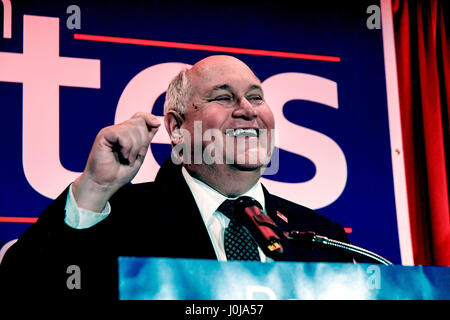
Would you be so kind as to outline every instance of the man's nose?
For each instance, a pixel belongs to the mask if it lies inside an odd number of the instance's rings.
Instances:
[[[243,97],[239,99],[237,104],[234,110],[233,111],[233,116],[236,117],[244,118],[250,120],[254,119],[258,116],[256,108],[244,97]]]

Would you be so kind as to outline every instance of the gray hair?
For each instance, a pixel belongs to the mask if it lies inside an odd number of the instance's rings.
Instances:
[[[170,83],[166,92],[166,96],[164,106],[164,115],[166,115],[170,110],[174,110],[183,115],[187,109],[189,101],[192,95],[192,86],[188,74],[189,69],[185,69],[180,72]]]

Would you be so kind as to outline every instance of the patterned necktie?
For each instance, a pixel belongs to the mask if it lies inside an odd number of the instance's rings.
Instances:
[[[246,228],[236,221],[235,217],[235,203],[238,199],[236,200],[225,200],[217,210],[221,212],[229,218],[230,218],[230,222],[228,226],[225,230],[224,239],[225,251],[227,260],[246,260],[261,261],[257,245],[255,241]]]

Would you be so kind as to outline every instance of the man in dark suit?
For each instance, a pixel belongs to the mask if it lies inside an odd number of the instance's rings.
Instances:
[[[96,137],[84,171],[41,215],[37,223],[28,229],[8,251],[0,268],[0,285],[19,294],[34,292],[73,296],[117,297],[117,256],[153,256],[216,259],[224,261],[233,259],[271,261],[249,233],[233,217],[233,200],[245,195],[257,200],[263,212],[273,219],[282,231],[311,231],[341,241],[348,241],[345,233],[340,225],[311,210],[270,194],[259,181],[273,149],[272,140],[274,120],[271,110],[265,101],[260,81],[243,61],[229,56],[211,56],[180,73],[171,83],[166,94],[164,124],[172,140],[174,155],[163,164],[154,182],[134,185],[129,184],[140,168],[152,139],[160,124],[152,114],[138,113],[126,122],[102,129]],[[348,256],[327,249],[317,249],[286,243],[284,255],[275,259],[291,261],[352,261]],[[81,290],[67,289],[67,268],[70,264],[79,267],[82,273]],[[237,241],[245,242],[244,250],[235,245]],[[200,150],[201,160],[195,153]]]

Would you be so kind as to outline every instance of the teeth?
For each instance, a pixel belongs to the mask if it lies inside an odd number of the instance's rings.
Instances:
[[[227,137],[228,136],[234,137],[241,136],[258,137],[258,131],[255,129],[236,129],[234,130],[227,130],[226,133]]]

